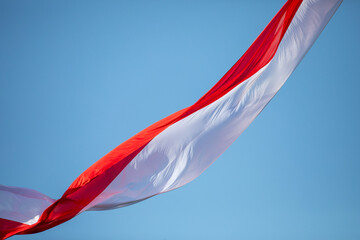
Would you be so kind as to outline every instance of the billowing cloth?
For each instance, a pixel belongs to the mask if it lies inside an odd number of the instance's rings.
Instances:
[[[285,82],[318,37],[341,3],[341,0],[288,0],[246,52],[224,76],[202,97],[194,104],[171,115],[153,124],[118,146],[82,173],[71,185],[59,200],[54,200],[34,190],[15,187],[0,186],[0,240],[16,234],[27,234],[46,230],[67,221],[83,211],[111,209],[130,205],[151,197],[180,187],[196,178],[218,158],[239,136],[250,124],[274,96]]]

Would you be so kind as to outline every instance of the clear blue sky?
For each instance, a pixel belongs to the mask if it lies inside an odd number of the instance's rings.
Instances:
[[[0,184],[33,188],[54,198],[59,197],[79,174],[114,147],[152,123],[195,102],[234,64],[285,2],[260,0],[243,1],[40,1],[1,0],[0,8]],[[105,212],[87,212],[57,227],[36,235],[17,236],[12,239],[124,239],[128,240],[239,239],[253,240],[360,239],[360,110],[359,77],[360,1],[348,0],[343,3],[318,40],[284,86],[268,106],[231,147],[199,178],[182,188],[129,207]]]

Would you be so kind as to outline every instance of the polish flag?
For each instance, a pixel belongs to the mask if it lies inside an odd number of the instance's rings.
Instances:
[[[127,206],[159,194],[176,189],[192,181],[213,163],[242,133],[275,95],[291,74],[318,37],[343,0],[288,0],[246,52],[224,76],[203,96],[194,104],[171,115],[155,123],[121,144],[84,171],[70,186],[60,199],[56,200],[34,190],[0,185],[0,239],[5,239],[16,234],[26,234],[40,232],[58,225],[85,211],[98,210],[105,210]]]

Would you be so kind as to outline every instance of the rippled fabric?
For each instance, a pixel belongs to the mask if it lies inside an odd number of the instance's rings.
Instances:
[[[121,144],[90,167],[75,180],[59,200],[54,200],[33,190],[12,187],[0,186],[0,238],[4,239],[13,235],[39,232],[58,225],[87,210],[105,210],[130,205],[158,194],[166,192],[180,187],[196,178],[220,156],[239,136],[257,116],[282,86],[307,52],[342,2],[338,0],[289,0],[277,14],[247,51],[213,88],[193,105],[177,112],[143,130],[133,137]]]

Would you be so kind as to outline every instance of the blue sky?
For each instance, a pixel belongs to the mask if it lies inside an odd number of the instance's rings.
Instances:
[[[220,79],[244,52],[286,1],[37,1],[1,0],[0,8],[0,184],[31,188],[58,199],[75,178],[89,166],[117,145],[152,123],[180,109],[192,104]],[[212,166],[193,182],[179,189],[122,209],[100,212],[87,212],[57,227],[36,235],[17,236],[12,239],[162,239],[220,239],[360,239],[360,147],[360,111],[359,76],[360,1],[349,0],[344,2],[307,55],[274,99],[242,135]]]

